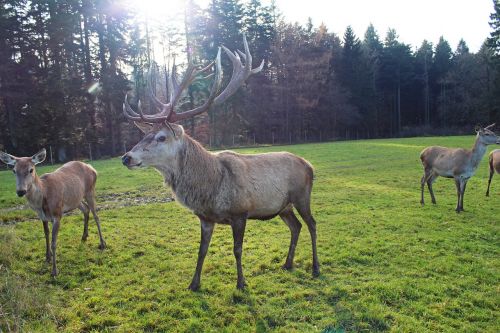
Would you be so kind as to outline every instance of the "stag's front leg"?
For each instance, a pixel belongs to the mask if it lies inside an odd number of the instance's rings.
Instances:
[[[234,242],[234,246],[233,251],[236,259],[237,271],[238,278],[237,279],[237,289],[243,289],[246,285],[242,269],[241,259],[242,255],[242,248],[247,216],[246,215],[241,217],[234,219],[232,225],[231,223],[232,229]]]
[[[51,245],[52,251],[52,274],[51,272],[52,277],[56,277],[58,273],[56,263],[56,253],[57,239],[59,228],[60,222],[60,218],[53,218],[52,223],[52,241]]]
[[[43,223],[44,232],[45,236],[46,244],[46,262],[49,263],[50,263],[52,255],[50,247],[50,234],[48,223],[49,222],[44,220]]]
[[[200,278],[203,264],[210,242],[213,232],[215,224],[204,220],[204,219],[200,218],[201,230],[201,238],[196,269],[191,283],[188,288],[193,291],[199,290],[200,285]]]

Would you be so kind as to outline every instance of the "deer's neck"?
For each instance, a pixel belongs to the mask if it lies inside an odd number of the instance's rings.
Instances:
[[[33,184],[32,185],[29,189],[26,194],[26,197],[30,206],[34,209],[42,209],[43,201],[43,184],[41,180],[35,172]]]
[[[477,168],[481,161],[487,150],[487,146],[484,144],[480,142],[479,137],[477,137],[473,147],[471,151],[471,166],[475,169]]]
[[[217,184],[221,183],[222,176],[221,168],[215,156],[203,148],[198,142],[186,135],[176,156],[176,160],[169,165],[162,168],[158,168],[163,175],[166,183],[170,185],[178,200],[183,204],[197,213],[204,214],[203,210],[209,209],[213,207],[215,198],[217,193]]]

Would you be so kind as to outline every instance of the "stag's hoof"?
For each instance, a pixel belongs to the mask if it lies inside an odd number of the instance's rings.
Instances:
[[[319,267],[315,268],[314,268],[312,272],[312,276],[315,278],[320,276],[320,271]]]
[[[106,248],[106,244],[104,241],[100,243],[98,247],[100,250],[104,250]]]
[[[245,288],[247,285],[243,279],[242,281],[238,281],[237,284],[237,289],[241,290],[245,289]]]
[[[53,269],[51,273],[52,278],[56,278],[58,274],[58,270],[57,269]]]
[[[293,270],[293,264],[288,264],[286,263],[280,267],[284,270],[290,271]]]
[[[194,292],[198,291],[200,287],[200,284],[198,283],[194,283],[192,281],[188,288],[188,290],[190,290]]]
[[[88,234],[83,234],[81,240],[82,242],[86,242],[87,238],[88,238]]]

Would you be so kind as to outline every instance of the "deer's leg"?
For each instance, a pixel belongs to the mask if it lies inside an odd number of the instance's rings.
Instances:
[[[426,174],[425,172],[421,179],[421,200],[420,202],[423,207],[424,204],[424,191],[426,180]]]
[[[237,289],[243,289],[246,285],[242,269],[241,256],[242,258],[242,248],[244,235],[246,224],[246,216],[242,216],[233,220],[231,225],[233,234],[234,245],[233,249],[234,255],[236,259],[237,271]]]
[[[51,274],[54,278],[58,274],[56,262],[56,255],[57,239],[59,230],[60,222],[60,217],[56,217],[52,219],[52,241],[51,245],[52,253],[52,272]]]
[[[494,170],[492,165],[490,163],[490,173],[489,177],[487,190],[486,194],[487,198],[489,195],[490,187],[493,175],[494,175]]]
[[[99,236],[100,240],[99,249],[103,250],[104,249],[106,248],[106,244],[103,238],[101,230],[100,221],[100,220],[96,212],[95,198],[95,194],[93,190],[86,195],[86,197],[87,205],[92,213],[97,226]]]
[[[88,231],[89,213],[89,209],[87,205],[83,202],[82,202],[78,208],[81,210],[84,216],[84,229],[82,237],[82,241],[86,241],[88,237]]]
[[[300,231],[302,226],[300,222],[295,215],[292,208],[289,209],[287,208],[279,214],[280,216],[290,229],[291,235],[291,239],[288,253],[287,258],[285,263],[282,267],[285,269],[290,270],[293,268],[293,263],[296,245],[298,240]]]
[[[460,211],[460,206],[461,190],[460,179],[458,178],[454,178],[457,191],[457,199],[456,212],[459,213]]]
[[[46,262],[49,263],[50,263],[52,255],[50,247],[50,232],[48,224],[48,221],[44,220],[43,222],[42,220],[43,225],[46,243]]]
[[[431,173],[427,179],[427,185],[431,196],[431,200],[433,204],[436,204],[436,200],[434,195],[432,185],[434,181],[435,181],[437,177],[435,174]]]
[[[314,278],[320,275],[320,267],[317,252],[316,242],[317,238],[316,231],[316,222],[311,213],[309,204],[309,200],[305,203],[300,203],[295,204],[295,206],[300,215],[307,225],[311,236],[312,248],[313,257],[312,274]]]
[[[464,195],[468,179],[464,179],[466,180],[462,180],[461,184],[461,188],[460,205],[460,211],[464,211],[463,201],[464,199]]]
[[[200,217],[201,231],[201,238],[196,269],[191,283],[188,288],[193,291],[199,290],[200,285],[200,278],[203,264],[210,242],[213,232],[215,224],[211,222],[206,221]]]

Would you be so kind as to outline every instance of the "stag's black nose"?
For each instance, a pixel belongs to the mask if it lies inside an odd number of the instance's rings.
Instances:
[[[126,166],[129,165],[131,158],[131,157],[127,155],[123,155],[125,156],[122,156],[122,164]]]
[[[19,190],[18,189],[17,194],[19,197],[23,197],[26,193],[26,191],[24,190]]]

